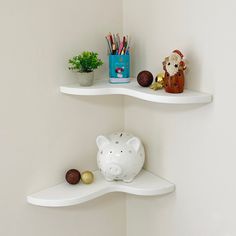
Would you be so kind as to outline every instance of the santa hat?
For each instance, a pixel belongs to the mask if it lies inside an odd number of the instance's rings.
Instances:
[[[175,50],[172,52],[178,54],[181,58],[182,60],[184,56],[179,50]]]
[[[179,65],[183,68],[184,71],[186,69],[186,65],[184,61],[181,61]]]

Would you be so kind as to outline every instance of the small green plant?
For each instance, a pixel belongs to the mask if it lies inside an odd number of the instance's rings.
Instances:
[[[75,70],[79,72],[84,73],[82,72],[88,73],[93,71],[102,65],[104,65],[103,64],[102,60],[98,58],[98,53],[93,52],[89,52],[85,51],[79,55],[72,57],[74,58],[69,59],[69,69],[71,70]]]

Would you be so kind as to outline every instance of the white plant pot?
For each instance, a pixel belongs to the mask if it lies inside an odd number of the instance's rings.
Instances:
[[[93,85],[94,79],[94,72],[88,72],[90,73],[83,72],[85,73],[78,73],[79,83],[81,86],[89,86]]]

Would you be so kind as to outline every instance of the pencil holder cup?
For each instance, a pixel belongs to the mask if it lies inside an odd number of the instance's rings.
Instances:
[[[130,55],[109,55],[109,71],[110,83],[126,83],[130,82]]]

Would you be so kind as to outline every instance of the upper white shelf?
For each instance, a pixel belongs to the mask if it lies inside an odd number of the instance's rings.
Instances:
[[[50,207],[58,207],[69,206],[79,204],[90,200],[111,192],[123,192],[131,194],[146,196],[162,195],[175,191],[175,185],[159,177],[154,175],[147,171],[143,170],[132,183],[125,183],[121,181],[107,182],[100,173],[100,171],[95,171],[94,173],[95,179],[93,183],[89,185],[84,184],[80,183],[76,185],[70,185],[66,182],[47,189],[34,194],[27,197],[28,202],[34,205]]]
[[[163,90],[153,91],[152,89],[139,86],[135,79],[131,79],[131,82],[126,84],[113,84],[109,83],[108,79],[99,80],[95,81],[94,85],[89,87],[83,87],[78,84],[72,84],[59,87],[62,93],[74,95],[86,95],[90,96],[97,95],[114,95],[116,94],[121,95],[125,95],[130,96],[151,102],[173,104],[187,104],[210,103],[212,100],[212,95],[204,93],[194,91],[185,89],[183,93],[179,94],[175,94],[167,93]]]

